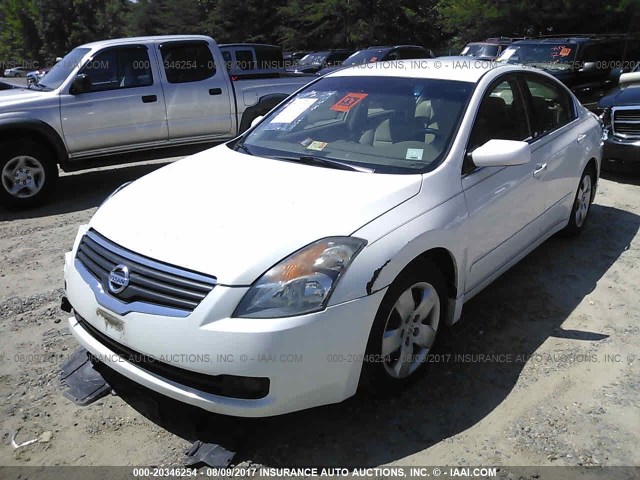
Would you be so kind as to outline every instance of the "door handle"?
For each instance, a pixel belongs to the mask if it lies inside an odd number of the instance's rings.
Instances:
[[[211,88],[213,89],[209,89],[209,94],[212,95],[219,95],[222,93],[222,89],[220,88]]]
[[[152,103],[157,101],[157,96],[155,95],[144,95],[146,96],[142,96],[142,102],[145,103]]]
[[[547,168],[547,163],[543,163],[545,164],[538,164],[537,163],[536,168],[533,172],[533,176],[536,178],[538,178]]]
[[[587,135],[585,134],[579,134],[577,138],[577,142],[580,143],[585,139]]]

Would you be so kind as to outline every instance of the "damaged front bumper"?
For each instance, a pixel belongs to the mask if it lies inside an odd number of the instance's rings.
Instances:
[[[102,307],[96,300],[94,293],[75,267],[73,255],[66,254],[65,277],[67,296],[75,314],[69,319],[70,330],[80,344],[101,362],[123,375],[148,388],[172,398],[213,412],[240,417],[257,417],[277,415],[321,405],[339,402],[355,394],[370,328],[386,288],[367,296],[329,307],[323,311],[296,317],[272,319],[231,318],[231,314],[246,289],[217,286],[188,317],[180,318],[136,312],[119,315]]]

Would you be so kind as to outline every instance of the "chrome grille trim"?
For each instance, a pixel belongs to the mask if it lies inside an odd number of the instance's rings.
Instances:
[[[640,106],[620,106],[618,107],[613,107],[612,110],[611,117],[612,133],[618,137],[627,138],[640,138]]]
[[[93,230],[89,230],[80,241],[74,262],[78,271],[94,292],[98,303],[120,315],[131,312],[137,312],[182,317],[188,316],[216,285],[216,278],[156,261],[130,251],[112,242]],[[130,283],[122,292],[114,294],[107,289],[109,272],[119,264],[126,265],[130,271]]]

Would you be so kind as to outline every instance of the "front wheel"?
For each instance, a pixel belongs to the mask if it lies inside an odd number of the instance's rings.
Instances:
[[[363,365],[360,384],[362,388],[377,393],[391,392],[404,385],[416,377],[425,367],[428,355],[434,344],[439,327],[444,322],[446,306],[445,283],[441,273],[429,262],[424,262],[420,267],[400,275],[390,287],[379,308],[368,341],[365,361]]]
[[[595,179],[589,168],[587,168],[582,175],[574,201],[568,224],[562,232],[565,236],[576,236],[582,232],[587,222],[594,195]]]
[[[39,145],[25,139],[20,139],[0,145],[0,203],[9,207],[20,208],[30,207],[40,203],[52,192],[58,176],[57,166],[45,149]]]

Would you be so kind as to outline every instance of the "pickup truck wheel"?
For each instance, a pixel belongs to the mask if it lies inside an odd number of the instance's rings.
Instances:
[[[417,377],[425,368],[429,354],[434,344],[439,325],[443,324],[446,314],[446,288],[443,276],[431,262],[424,262],[418,267],[400,275],[389,288],[378,310],[369,338],[360,381],[360,388],[377,395],[395,392]]]
[[[42,202],[50,194],[54,187],[58,176],[58,169],[51,157],[42,146],[33,143],[25,138],[0,145],[0,185],[0,203],[10,207],[24,208],[34,206]]]

